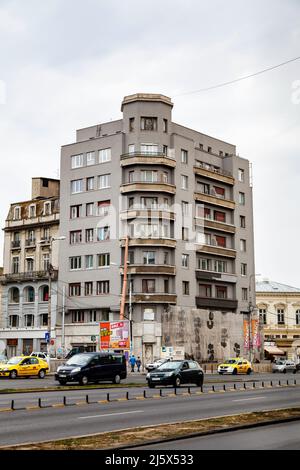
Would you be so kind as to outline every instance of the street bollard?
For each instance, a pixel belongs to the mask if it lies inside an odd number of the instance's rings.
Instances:
[[[215,387],[216,386],[212,385],[212,391],[215,392]]]
[[[42,408],[41,398],[38,399],[38,404],[39,408]]]
[[[270,386],[273,387],[273,381],[271,380],[270,382]]]
[[[287,387],[289,385],[289,381],[287,379],[286,383]]]
[[[281,380],[279,380],[278,385],[281,386]]]
[[[188,387],[188,394],[191,394],[191,389],[192,388]]]
[[[162,391],[162,389],[160,389],[160,397],[162,397],[163,396]]]
[[[226,385],[224,384],[223,386],[223,390],[226,391]]]
[[[253,382],[253,388],[257,387],[256,386],[255,382]]]
[[[89,397],[90,396],[86,395],[86,403],[89,404]]]
[[[234,382],[234,390],[236,390],[236,384]]]
[[[110,395],[111,394],[107,393],[107,402],[110,402]]]
[[[146,394],[146,390],[144,390],[143,395],[144,398],[147,398]]]
[[[213,374],[213,365],[211,365],[211,374]]]
[[[14,404],[14,400],[12,400],[11,403],[11,410],[15,410]]]
[[[174,390],[174,394],[177,395],[177,388],[175,386]]]
[[[246,389],[246,382],[244,382],[244,389]]]
[[[206,374],[207,370],[207,367],[205,363],[204,367],[204,371]]]
[[[67,406],[66,400],[66,396],[64,396],[63,399],[63,405],[66,406]]]
[[[127,392],[126,395],[126,400],[129,400],[129,392]]]
[[[294,379],[294,385],[296,385],[296,379]]]
[[[262,380],[262,386],[264,389],[264,382]]]

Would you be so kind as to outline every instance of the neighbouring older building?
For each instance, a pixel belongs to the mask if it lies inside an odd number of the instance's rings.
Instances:
[[[243,319],[248,317],[250,301],[255,306],[254,255],[252,193],[249,161],[237,155],[235,146],[172,121],[173,104],[170,98],[159,94],[136,94],[124,97],[121,109],[123,114],[121,119],[77,130],[76,142],[63,146],[61,156],[61,234],[68,238],[61,251],[59,270],[60,285],[66,286],[64,335],[66,348],[82,345],[92,349],[97,346],[92,338],[99,337],[99,321],[120,319],[120,298],[123,282],[126,241],[129,236],[128,266],[130,293],[126,298],[126,317],[132,316],[133,350],[146,361],[161,355],[162,347],[183,347],[186,353],[200,360],[216,360],[228,355],[243,354]],[[63,333],[58,326],[58,337]]]
[[[48,330],[49,298],[49,268],[52,264],[51,277],[52,281],[51,314],[52,338],[55,338],[55,327],[57,308],[57,283],[58,247],[56,243],[52,243],[53,239],[57,236],[59,227],[59,195],[60,181],[47,178],[32,178],[32,198],[26,201],[11,204],[4,230],[5,234],[4,243],[4,266],[1,280],[2,294],[0,328],[0,351],[6,350],[9,356],[23,353],[27,354],[35,350],[47,350],[46,334]]]
[[[261,325],[263,327],[266,355],[283,356],[295,360],[300,359],[300,288],[293,287],[269,280],[265,280],[256,283],[256,304],[259,312]]]

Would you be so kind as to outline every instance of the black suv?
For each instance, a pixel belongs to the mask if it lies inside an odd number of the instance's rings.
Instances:
[[[157,385],[171,385],[178,388],[181,384],[189,384],[193,383],[200,387],[202,387],[204,380],[204,371],[197,362],[188,360],[183,360],[179,361],[173,360],[163,364],[153,371],[147,374],[146,379],[150,388],[153,388]]]
[[[90,382],[112,381],[114,383],[120,383],[121,379],[125,379],[127,375],[126,359],[124,355],[112,353],[92,353],[81,353],[73,356],[63,365],[58,367],[55,378],[61,385],[65,385],[68,382],[78,382],[82,385],[86,385]]]

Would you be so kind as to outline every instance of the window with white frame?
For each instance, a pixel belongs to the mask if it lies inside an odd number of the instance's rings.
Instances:
[[[82,241],[82,230],[79,230],[75,231],[71,231],[70,234],[70,243],[71,245],[81,243]]]
[[[12,260],[12,273],[14,274],[18,274],[19,272],[19,267],[20,261],[19,257],[13,257]]]
[[[88,269],[93,269],[94,265],[94,256],[92,255],[85,255],[85,268]]]
[[[109,240],[110,238],[110,227],[106,226],[106,227],[97,228],[97,241],[102,241]]]
[[[105,149],[99,150],[99,163],[103,163],[111,161],[111,148],[107,148]]]
[[[188,268],[189,266],[189,255],[187,254],[182,254],[182,267]]]
[[[244,169],[238,169],[238,179],[240,182],[244,182],[245,180],[245,173]]]
[[[98,261],[98,267],[106,267],[110,266],[110,253],[101,253],[97,255]]]
[[[144,251],[143,254],[143,264],[155,264],[156,256],[156,255],[154,251]]]
[[[36,216],[36,205],[30,205],[29,208],[29,217],[31,218],[35,218]]]
[[[140,149],[142,154],[149,154],[158,153],[158,145],[156,144],[148,143],[144,143],[146,144],[141,144]]]
[[[107,201],[99,201],[98,203],[97,210],[97,214],[99,217],[103,217],[108,215],[110,210],[111,202],[110,200],[105,200]]]
[[[245,205],[245,193],[243,192],[239,192],[239,204],[241,205]]]
[[[70,207],[70,218],[73,219],[80,218],[81,216],[82,205],[75,205]]]
[[[80,270],[81,268],[81,256],[74,256],[69,258],[70,262],[70,270]]]
[[[106,174],[98,177],[98,188],[101,189],[109,188],[111,184],[110,182],[111,178],[111,176],[110,174]]]
[[[107,280],[103,281],[98,281],[97,284],[97,295],[109,294],[110,290],[110,282]]]
[[[145,131],[157,131],[157,117],[141,117],[140,120],[140,130]]]
[[[81,179],[77,179],[79,180],[75,180],[71,181],[71,193],[74,194],[83,192],[83,180]]]
[[[44,216],[52,215],[51,214],[51,202],[45,202],[44,205]]]
[[[158,181],[158,173],[157,171],[145,170],[143,171],[141,171],[141,180],[142,182],[153,183]]]
[[[28,257],[27,259],[26,257],[26,272],[33,272],[34,270],[34,259],[32,257]]]
[[[188,151],[183,149],[181,149],[181,163],[186,164],[188,163]]]
[[[218,260],[214,260],[214,264],[213,265],[214,269],[212,269],[216,272],[227,273],[227,263],[226,261]]]
[[[184,175],[181,175],[181,189],[187,190],[188,188],[188,176]]]
[[[90,166],[95,164],[96,163],[95,158],[95,152],[93,151],[91,152],[87,152],[86,157],[86,162],[87,166]]]
[[[267,316],[266,309],[259,309],[259,316],[262,324],[265,325],[267,324]]]
[[[42,262],[43,264],[43,269],[45,272],[49,270],[50,264],[50,254],[48,253],[47,253],[43,254]]]
[[[21,207],[18,206],[14,208],[14,212],[13,219],[16,220],[20,220],[21,218]]]
[[[277,309],[277,321],[278,325],[286,323],[285,322],[285,320],[284,309]]]
[[[209,259],[203,258],[199,258],[198,261],[198,269],[207,271],[211,271],[211,260]]]
[[[243,276],[247,276],[247,264],[245,263],[241,263],[241,275]]]
[[[92,243],[94,240],[94,229],[92,228],[90,228],[85,230],[85,239],[86,243]]]
[[[85,312],[81,310],[77,310],[72,312],[72,323],[84,323]]]
[[[79,154],[77,155],[71,156],[71,168],[74,169],[79,168],[83,166],[83,154]]]
[[[86,190],[89,191],[93,190],[95,189],[94,180],[95,182],[94,177],[88,177],[86,180]]]
[[[85,296],[89,296],[93,295],[93,282],[89,281],[91,282],[85,282]]]
[[[246,240],[244,239],[240,239],[240,251],[245,252],[246,252]]]
[[[89,217],[94,215],[94,203],[87,203],[86,206],[86,216]]]
[[[69,296],[71,297],[76,296],[80,296],[81,294],[81,283],[73,283],[69,284]]]

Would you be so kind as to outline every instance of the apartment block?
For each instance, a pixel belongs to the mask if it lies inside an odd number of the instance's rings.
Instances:
[[[132,319],[133,350],[146,361],[159,356],[163,347],[183,347],[186,354],[201,360],[216,360],[229,355],[243,354],[243,318],[249,314],[249,302],[255,303],[254,258],[252,192],[248,160],[237,156],[235,146],[176,123],[172,119],[173,103],[169,97],[158,94],[136,94],[125,97],[121,105],[122,119],[77,130],[76,142],[62,147],[61,158],[61,223],[60,234],[67,237],[60,256],[59,279],[66,287],[64,332],[67,347],[84,345],[92,350],[98,346],[91,338],[99,336],[99,321],[120,319],[120,299],[123,283],[125,250],[128,239],[128,287],[125,316]],[[62,334],[58,326],[58,337]]]
[[[58,244],[53,242],[59,231],[59,181],[47,178],[32,178],[32,198],[29,200],[11,204],[4,228],[4,263],[3,272],[0,278],[2,290],[0,328],[0,351],[6,351],[9,357],[22,353],[27,354],[35,350],[47,351],[46,333],[48,332],[48,316],[51,312],[51,332],[53,355],[55,355],[55,327],[57,310]],[[49,302],[49,271],[50,263],[53,268],[51,272],[52,287],[51,292],[51,306]]]

